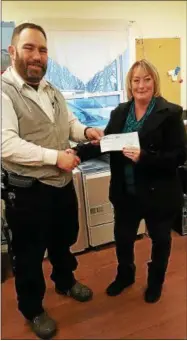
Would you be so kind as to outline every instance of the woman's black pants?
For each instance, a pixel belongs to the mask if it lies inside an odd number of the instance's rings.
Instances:
[[[157,274],[156,276],[158,283],[162,284],[164,280],[165,274],[167,267],[171,249],[171,230],[177,214],[174,212],[169,213],[164,211],[164,207],[162,210],[156,212],[149,204],[145,205],[139,196],[129,194],[125,196],[122,201],[114,206],[115,220],[115,225],[114,230],[116,245],[116,251],[118,262],[117,276],[122,280],[126,280],[129,276],[131,277],[135,275],[134,252],[134,244],[136,239],[140,221],[145,218],[146,227],[152,241],[151,264],[152,273]]]

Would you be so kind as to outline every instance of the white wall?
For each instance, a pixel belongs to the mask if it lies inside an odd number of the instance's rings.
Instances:
[[[104,30],[111,27],[117,31],[122,28],[127,26],[131,21],[135,21],[130,29],[130,56],[131,64],[135,59],[135,38],[177,37],[181,37],[181,77],[184,81],[181,85],[181,103],[185,109],[187,108],[186,91],[187,93],[186,80],[186,75],[187,71],[186,64],[186,9],[186,1],[90,1],[14,1],[2,1],[2,20],[6,21],[13,20],[18,24],[27,20],[39,23],[46,28],[72,30],[93,29],[97,27]],[[104,21],[101,20],[108,19]]]

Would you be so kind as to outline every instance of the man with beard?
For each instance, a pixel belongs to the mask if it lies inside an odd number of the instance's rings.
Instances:
[[[2,85],[3,89],[2,98],[2,161],[3,169],[7,172],[8,182],[8,195],[6,201],[6,218],[12,233],[12,247],[15,258],[15,283],[19,310],[29,322],[34,332],[40,337],[46,339],[55,334],[57,328],[55,321],[48,316],[43,307],[42,303],[45,291],[45,283],[42,268],[42,262],[46,248],[52,267],[51,279],[55,282],[55,289],[58,294],[69,296],[79,301],[87,301],[92,298],[92,291],[86,286],[76,281],[73,271],[77,268],[76,258],[70,251],[70,246],[76,242],[78,231],[78,215],[77,200],[72,180],[72,171],[80,162],[78,157],[68,152],[70,139],[75,141],[92,140],[98,141],[104,133],[100,130],[88,127],[81,124],[74,115],[68,112],[63,96],[60,92],[43,78],[46,72],[48,55],[47,50],[47,39],[43,28],[35,24],[27,23],[17,26],[13,33],[11,45],[9,49],[12,65],[5,72],[2,77]]]

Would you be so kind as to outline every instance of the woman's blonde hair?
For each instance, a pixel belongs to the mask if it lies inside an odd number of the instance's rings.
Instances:
[[[155,66],[148,61],[144,59],[137,61],[133,64],[128,72],[126,79],[126,89],[128,101],[129,100],[133,98],[132,89],[132,80],[134,69],[137,67],[142,67],[148,74],[152,76],[154,83],[154,97],[156,97],[161,96],[160,87],[160,79],[159,74]]]

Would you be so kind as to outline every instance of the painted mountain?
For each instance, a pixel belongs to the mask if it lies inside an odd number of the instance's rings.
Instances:
[[[65,67],[60,65],[51,59],[49,57],[48,64],[48,68],[46,76],[47,80],[62,90],[66,91],[89,92],[91,93],[96,92],[103,92],[114,91],[118,90],[117,87],[117,64],[116,60],[115,60],[101,71],[97,72],[91,80],[85,84],[81,80],[75,76]]]

